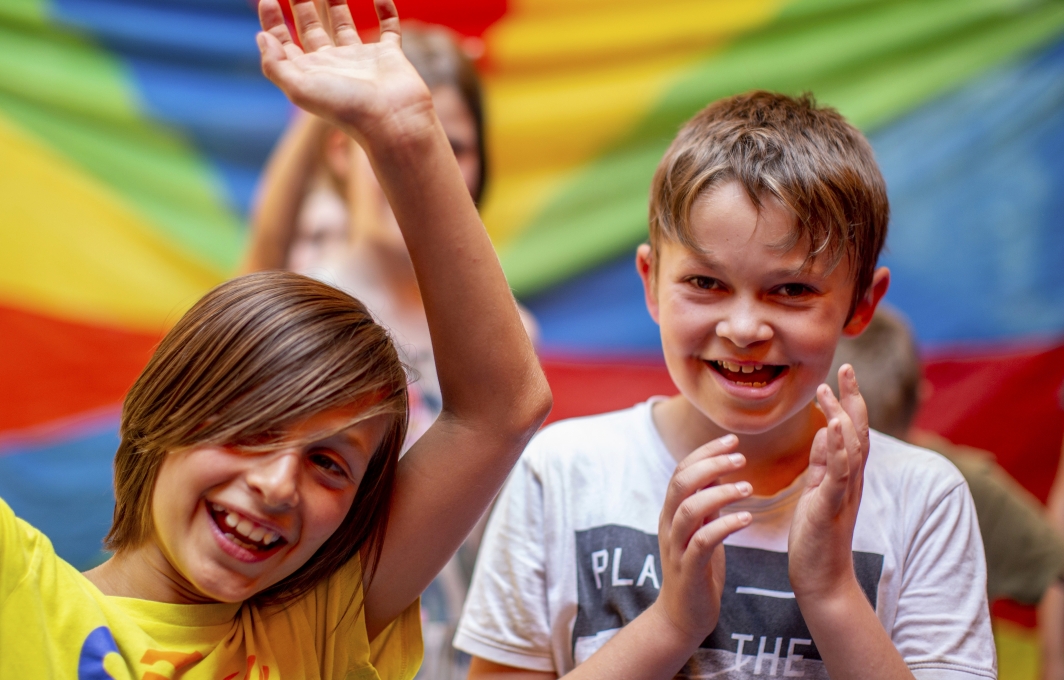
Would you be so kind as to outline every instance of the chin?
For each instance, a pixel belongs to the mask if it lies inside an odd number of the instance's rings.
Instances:
[[[794,403],[783,403],[779,400],[774,400],[760,408],[735,403],[726,396],[718,393],[699,393],[694,395],[683,394],[703,415],[722,430],[739,435],[755,436],[769,432],[790,420],[803,409]]]
[[[725,431],[739,435],[759,435],[771,431],[787,419],[776,413],[749,413],[728,409],[718,408],[702,412],[719,427]]]
[[[252,597],[272,584],[261,585],[257,582],[222,567],[218,565],[211,573],[201,574],[199,578],[192,578],[188,579],[193,588],[205,599],[215,602],[224,603],[240,603]]]

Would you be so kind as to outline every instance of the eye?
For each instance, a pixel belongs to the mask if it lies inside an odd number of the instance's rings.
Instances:
[[[331,476],[340,477],[347,477],[347,473],[345,469],[334,457],[329,449],[318,448],[311,451],[308,455],[308,460],[316,467]]]
[[[807,285],[799,283],[788,283],[780,286],[776,289],[777,293],[786,298],[796,298],[817,293],[814,289]]]
[[[701,290],[713,291],[714,290],[722,290],[724,287],[720,281],[712,277],[700,276],[692,276],[687,280],[690,284]]]

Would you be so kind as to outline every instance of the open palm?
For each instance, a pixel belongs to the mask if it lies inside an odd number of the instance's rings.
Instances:
[[[825,384],[819,388],[817,398],[829,420],[826,427],[817,432],[811,450],[807,483],[795,511],[789,536],[789,568],[792,584],[798,591],[829,592],[845,579],[853,578],[852,540],[863,489],[863,473],[869,449],[867,412],[851,366],[845,364],[839,371],[840,399],[836,399]]]
[[[259,5],[260,20],[264,31],[259,37],[263,71],[295,104],[343,129],[360,141],[376,133],[378,127],[384,125],[401,135],[416,133],[432,121],[431,96],[426,86],[402,52],[398,17],[392,0],[375,0],[382,38],[377,43],[362,43],[345,0],[328,0],[327,16],[320,16],[313,0],[296,0],[291,4],[301,47],[293,39],[285,23],[277,0],[262,0]]]

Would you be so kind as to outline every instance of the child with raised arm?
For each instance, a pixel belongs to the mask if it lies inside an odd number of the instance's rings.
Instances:
[[[124,402],[119,450],[115,462],[116,510],[108,542],[115,555],[84,575],[57,557],[47,539],[0,504],[0,678],[153,679],[411,678],[421,659],[416,599],[459,545],[493,496],[550,406],[549,393],[498,263],[435,113],[428,90],[399,50],[398,20],[391,0],[376,0],[381,42],[362,45],[344,0],[329,0],[331,33],[323,28],[312,0],[292,3],[302,49],[292,41],[276,0],[263,0],[259,6],[264,33],[259,34],[263,70],[294,102],[344,130],[363,145],[393,206],[423,292],[445,405],[432,428],[399,460],[407,420],[406,375],[392,342],[357,299],[296,273],[268,272],[235,279],[206,294],[169,332]]]
[[[839,337],[862,333],[889,284],[889,272],[875,266],[887,232],[888,206],[885,185],[866,139],[834,110],[817,107],[811,99],[755,92],[715,102],[686,123],[659,166],[651,187],[650,238],[635,256],[649,311],[659,325],[666,365],[681,394],[618,412],[554,424],[534,437],[492,512],[455,645],[474,655],[469,678],[616,679],[801,677],[863,680],[995,678],[996,670],[985,588],[985,564],[971,497],[960,473],[941,457],[871,431],[852,367],[840,368],[838,399],[824,383]]]

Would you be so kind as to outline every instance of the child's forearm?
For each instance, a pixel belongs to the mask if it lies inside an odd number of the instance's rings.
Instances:
[[[417,276],[430,328],[445,412],[467,418],[487,418],[501,428],[537,426],[544,405],[545,385],[537,360],[496,255],[461,176],[450,144],[436,119],[430,136],[412,134],[383,150],[385,157],[373,152],[371,158],[406,240]]]
[[[800,610],[820,653],[829,676],[834,680],[910,680],[914,677],[894,645],[857,582],[855,578],[829,595],[795,593]]]
[[[629,680],[671,680],[697,650],[704,638],[692,638],[671,622],[664,608],[654,604],[624,627],[610,640],[587,660],[564,676],[567,680],[615,680],[620,677]]]
[[[300,112],[272,152],[257,189],[249,227],[249,246],[240,270],[245,273],[285,267],[289,250],[294,239],[299,211],[310,177],[320,156],[320,149],[329,126],[318,117]]]

